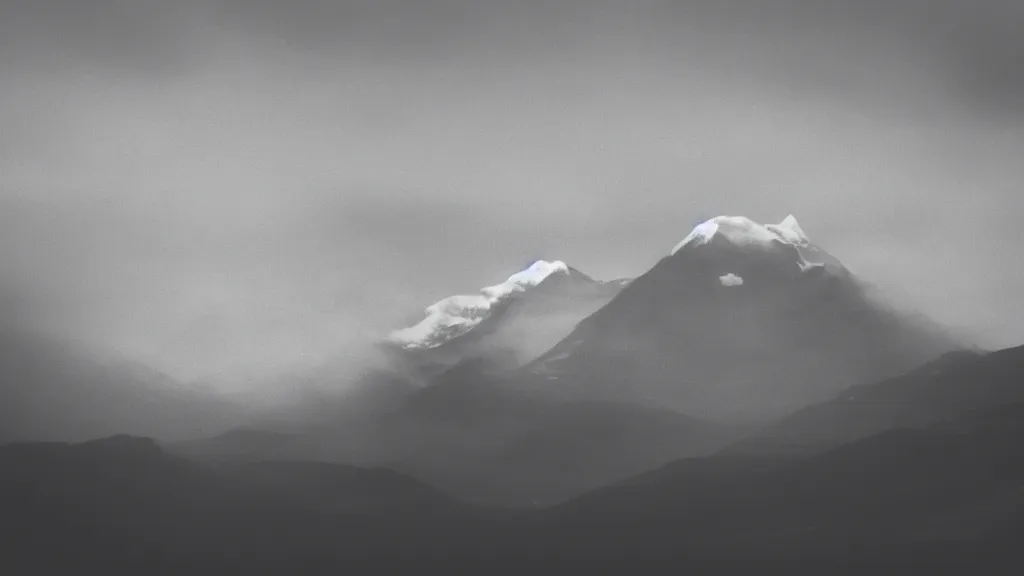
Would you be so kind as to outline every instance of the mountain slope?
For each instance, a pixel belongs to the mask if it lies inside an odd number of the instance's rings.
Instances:
[[[481,504],[521,507],[547,506],[677,459],[711,453],[742,437],[743,430],[697,420],[672,411],[619,403],[560,403],[518,388],[486,361],[477,359],[452,368],[432,384],[410,394],[393,412],[339,418],[333,423],[286,431],[270,429],[238,430],[202,441],[174,445],[177,452],[205,461],[230,462],[307,459],[390,467],[437,487],[457,498]]]
[[[671,411],[619,404],[593,402],[563,404],[552,407],[541,416],[527,434],[482,459],[472,486],[466,487],[461,492],[474,495],[473,500],[519,507],[550,506],[683,457],[708,455],[741,434],[740,430],[697,420]]]
[[[1016,455],[1024,441],[1024,412],[1019,404],[970,414],[953,425],[929,429],[889,431],[808,459],[720,456],[682,461],[550,510],[544,523],[550,531],[537,537],[572,534],[556,544],[566,549],[616,549],[620,553],[684,553],[695,550],[788,550],[809,553],[824,550],[899,551],[922,545],[970,546],[1011,541],[1020,536],[1024,509],[1024,463]]]
[[[816,401],[821,401],[846,387],[895,375],[958,346],[950,337],[920,325],[872,300],[866,287],[835,259],[810,242],[792,216],[779,225],[763,226],[745,218],[722,217],[703,223],[648,272],[633,281],[607,305],[579,323],[570,335],[527,367],[524,376],[538,387],[567,397],[628,401],[669,407],[697,417],[744,421],[772,419]]]
[[[900,376],[873,384],[855,386],[845,390],[834,399],[807,407],[788,416],[758,435],[729,449],[735,453],[763,453],[770,451],[804,453],[822,450],[894,428],[918,428],[958,418],[973,410],[987,409],[1004,404],[1024,401],[1024,346],[986,354],[967,352],[950,353]]]
[[[678,458],[711,453],[738,439],[743,431],[732,427],[706,422],[663,409],[618,403],[588,402],[561,402],[522,387],[495,363],[477,358],[454,367],[408,398],[403,406],[379,424],[374,436],[384,444],[383,462],[460,498],[482,504],[532,508],[552,504]]]

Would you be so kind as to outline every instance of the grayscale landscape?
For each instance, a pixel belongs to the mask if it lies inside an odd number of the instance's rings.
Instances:
[[[493,0],[0,0],[0,574],[313,574],[422,572],[563,574],[599,570],[627,573],[984,574],[1024,568],[1024,264],[1024,3],[1008,0],[567,0],[512,2]]]

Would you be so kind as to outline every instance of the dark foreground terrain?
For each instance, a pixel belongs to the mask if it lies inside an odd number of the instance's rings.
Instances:
[[[0,446],[0,574],[67,574],[85,571],[107,574],[308,574],[440,568],[476,573],[561,573],[581,569],[644,573],[664,570],[746,574],[768,570],[791,574],[884,573],[987,573],[1024,570],[1024,348],[988,354],[951,354],[898,378],[845,392],[835,399],[801,411],[714,454],[680,460],[551,507],[528,510],[469,505],[410,476],[393,471],[295,459],[255,461],[188,457],[146,438],[122,435],[84,443],[23,443]],[[529,457],[507,460],[535,467]]]
[[[419,567],[437,564],[485,569],[485,573],[527,564],[542,572],[566,566],[636,569],[659,560],[668,566],[747,570],[770,565],[806,573],[839,568],[989,569],[1013,561],[1024,533],[1024,405],[1007,405],[928,430],[892,430],[814,457],[717,456],[683,461],[555,508],[533,512],[490,510],[462,505],[420,483],[391,472],[312,463],[199,464],[170,455],[149,439],[120,437],[80,444],[20,444],[0,448],[0,507],[3,511],[2,558],[4,574],[61,574],[88,568],[125,574],[312,573],[373,565]]]

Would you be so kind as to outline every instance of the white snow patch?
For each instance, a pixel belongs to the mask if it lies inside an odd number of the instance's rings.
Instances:
[[[799,246],[806,246],[810,242],[795,218],[791,215],[779,224],[762,225],[748,218],[739,216],[720,216],[697,225],[690,234],[675,246],[669,254],[673,255],[686,246],[697,246],[711,242],[716,236],[721,235],[733,243],[739,245],[757,245],[767,247],[777,242]]]
[[[503,283],[483,288],[478,294],[468,295],[457,295],[446,298],[427,307],[424,320],[413,326],[395,331],[389,335],[389,339],[408,348],[429,348],[439,346],[446,341],[469,331],[485,319],[494,305],[511,294],[524,291],[539,284],[552,274],[569,272],[568,266],[562,261],[537,261],[528,268],[511,276]]]
[[[765,227],[788,243],[800,246],[806,246],[810,244],[809,239],[796,219],[793,215],[789,215],[780,224],[770,224]]]
[[[712,219],[696,226],[688,236],[687,236],[674,247],[671,253],[673,255],[685,246],[692,244],[696,246],[709,243],[714,237],[720,228],[716,219]]]
[[[805,272],[815,268],[826,268],[826,264],[822,263],[812,262],[802,259],[798,264],[800,267],[801,271]]]
[[[743,278],[733,273],[729,273],[719,278],[722,285],[726,287],[742,286],[744,282]]]
[[[560,261],[549,262],[545,261],[537,261],[528,268],[511,276],[503,283],[482,289],[483,294],[493,298],[500,298],[517,291],[521,291],[539,284],[549,276],[557,272],[568,273],[569,269],[565,263]]]

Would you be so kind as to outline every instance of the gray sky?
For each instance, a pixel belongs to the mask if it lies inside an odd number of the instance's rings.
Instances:
[[[182,0],[0,0],[0,282],[32,303],[31,322],[143,360],[180,377],[235,381],[324,360],[358,362],[371,338],[401,323],[434,299],[499,281],[537,258],[561,259],[601,279],[640,275],[702,219],[727,212],[775,222],[794,212],[812,238],[863,276],[941,321],[969,328],[988,346],[1024,343],[1022,232],[1024,193],[1024,3],[1014,0],[739,0],[510,2],[457,0]]]

